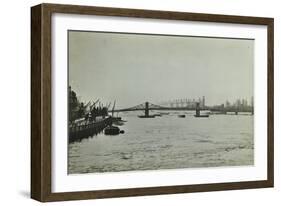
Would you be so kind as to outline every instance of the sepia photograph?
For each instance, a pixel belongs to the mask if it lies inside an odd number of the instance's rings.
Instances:
[[[154,34],[126,33],[91,31],[68,30],[68,164],[68,174],[77,174],[134,171],[223,167],[240,167],[254,165],[254,39],[199,36],[189,36]]]
[[[42,202],[140,196],[248,189],[274,187],[274,18],[247,15],[247,16],[207,13],[195,13],[191,10],[169,11],[158,8],[146,9],[123,7],[103,7],[86,5],[44,4],[31,7],[31,161],[31,197]]]

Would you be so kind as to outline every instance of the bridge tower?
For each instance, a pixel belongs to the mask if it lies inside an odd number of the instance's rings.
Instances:
[[[145,102],[145,116],[149,116],[149,102]]]
[[[199,118],[200,114],[200,109],[199,102],[196,102],[196,116],[198,116]]]

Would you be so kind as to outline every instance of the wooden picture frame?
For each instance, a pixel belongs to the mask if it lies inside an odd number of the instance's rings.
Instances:
[[[208,14],[177,12],[113,8],[71,5],[45,4],[41,4],[31,8],[31,197],[42,202],[72,200],[118,197],[183,193],[213,191],[243,189],[273,187],[274,179],[274,142],[273,138],[274,132],[274,93],[273,70],[273,52],[274,20],[271,18],[236,16]],[[52,44],[51,33],[52,27],[51,18],[54,13],[72,14],[81,15],[91,15],[134,18],[177,20],[199,22],[209,22],[254,25],[262,25],[267,27],[267,131],[267,179],[265,180],[234,182],[207,184],[173,185],[166,186],[102,190],[70,192],[62,192],[56,193],[52,192],[52,173],[51,124],[52,118],[51,107],[52,95],[51,91],[52,83],[51,66],[52,56],[51,52]]]

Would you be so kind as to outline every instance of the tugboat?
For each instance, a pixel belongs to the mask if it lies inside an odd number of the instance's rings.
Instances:
[[[110,125],[108,126],[104,129],[104,134],[107,135],[117,135],[121,132],[120,131],[119,127],[114,126]]]

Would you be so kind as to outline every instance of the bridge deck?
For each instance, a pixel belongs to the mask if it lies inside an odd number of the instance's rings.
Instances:
[[[244,109],[246,108],[214,108],[206,107],[204,108],[200,108],[200,111],[204,111],[219,112],[247,112],[252,113],[253,111],[254,110],[250,108]],[[161,111],[165,110],[178,111],[195,111],[196,109],[197,108],[193,108],[177,107],[179,108],[173,107],[163,107],[161,108],[150,108],[147,110]],[[118,112],[135,111],[143,111],[146,109],[144,108],[129,108],[127,109],[120,109],[114,110],[114,112]]]

